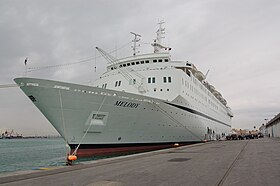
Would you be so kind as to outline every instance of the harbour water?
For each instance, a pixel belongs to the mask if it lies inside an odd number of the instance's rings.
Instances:
[[[67,148],[65,142],[62,138],[34,138],[30,139],[0,139],[0,173],[28,170],[38,169],[40,168],[52,166],[60,166],[65,165],[66,150]]]

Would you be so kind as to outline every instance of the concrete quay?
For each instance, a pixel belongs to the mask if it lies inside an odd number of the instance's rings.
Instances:
[[[280,185],[280,138],[260,138],[262,139],[231,141],[225,141],[211,142],[203,144],[198,144],[163,150],[102,160],[73,166],[18,175],[9,175],[0,177],[0,185],[10,186],[13,185],[27,186],[32,185],[57,185],[114,186],[128,185],[130,186],[159,185],[163,186],[168,185],[176,186],[174,185],[216,186],[227,185],[225,186],[245,185],[247,186]]]

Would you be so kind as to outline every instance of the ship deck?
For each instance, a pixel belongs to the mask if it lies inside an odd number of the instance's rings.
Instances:
[[[90,185],[108,185],[112,186],[123,185],[205,185],[276,185],[280,184],[280,163],[279,159],[280,149],[280,138],[262,138],[262,139],[231,141],[224,141],[212,142],[156,151],[145,153],[107,159],[100,160],[72,166],[47,170],[28,172],[17,174],[13,173],[9,175],[0,175],[0,184],[9,185]]]

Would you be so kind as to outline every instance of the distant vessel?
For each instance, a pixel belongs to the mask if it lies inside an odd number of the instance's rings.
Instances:
[[[14,130],[9,131],[7,130],[0,135],[0,139],[19,139],[23,138],[22,134],[18,134],[17,132],[14,132]]]
[[[224,98],[214,87],[205,81],[205,76],[192,64],[187,61],[180,61],[172,60],[170,54],[170,48],[163,46],[162,41],[164,30],[160,21],[156,39],[152,44],[155,53],[137,55],[137,48],[140,35],[134,33],[133,55],[122,59],[115,59],[100,48],[96,48],[108,61],[107,71],[102,74],[100,78],[95,81],[94,86],[87,86],[63,82],[31,78],[16,78],[15,81],[23,91],[50,122],[71,147],[72,151],[80,144],[77,156],[101,155],[115,153],[121,153],[129,151],[138,151],[165,148],[178,144],[218,139],[225,136],[231,130],[231,119],[233,115]]]

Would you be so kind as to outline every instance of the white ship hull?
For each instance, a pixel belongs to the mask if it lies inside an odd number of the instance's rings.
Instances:
[[[32,101],[70,146],[73,150],[80,142],[81,146],[77,156],[90,155],[108,152],[120,152],[128,150],[136,150],[154,149],[158,147],[168,147],[176,143],[182,144],[190,142],[199,142],[216,137],[220,137],[230,130],[230,119],[219,120],[207,114],[180,104],[184,98],[179,95],[172,101],[167,101],[159,99],[125,92],[94,87],[32,78],[16,78],[16,82],[24,92]],[[208,128],[216,131],[209,133]]]
[[[94,86],[88,86],[31,78],[17,78],[15,81],[66,141],[73,150],[79,147],[77,156],[87,156],[99,154],[118,153],[129,151],[138,151],[169,147],[175,144],[181,144],[219,139],[230,132],[232,113],[221,93],[217,91],[213,85],[206,81],[206,76],[193,65],[187,61],[180,61],[172,60],[169,52],[171,48],[163,46],[162,41],[165,30],[161,25],[165,22],[161,21],[152,44],[155,53],[137,55],[141,35],[131,32],[134,36],[133,45],[133,56],[126,57],[121,59],[116,59],[108,53],[97,47],[96,48],[107,61],[107,70],[94,82]]]

